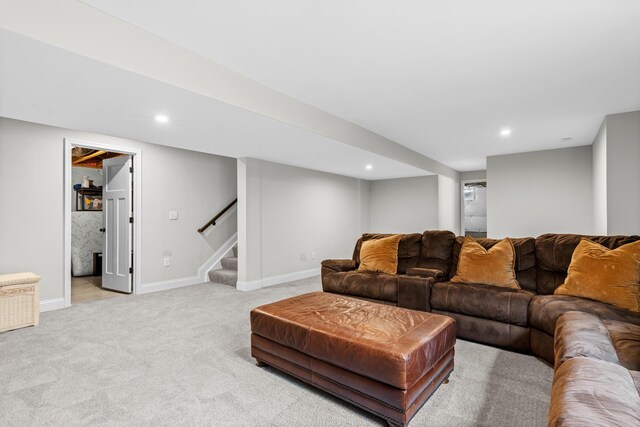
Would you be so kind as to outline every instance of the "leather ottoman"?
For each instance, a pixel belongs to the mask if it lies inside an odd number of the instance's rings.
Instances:
[[[259,307],[251,311],[251,352],[259,365],[267,364],[383,418],[391,425],[405,426],[433,393],[448,377],[454,368],[455,321],[450,317],[384,305],[329,293],[313,292]]]

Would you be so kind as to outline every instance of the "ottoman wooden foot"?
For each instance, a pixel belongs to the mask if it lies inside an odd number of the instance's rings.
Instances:
[[[260,360],[256,360],[256,366],[260,367],[264,367],[268,366],[267,364]]]

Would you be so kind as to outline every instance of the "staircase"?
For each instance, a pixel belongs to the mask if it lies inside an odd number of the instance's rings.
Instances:
[[[237,246],[233,248],[232,255],[221,259],[221,263],[222,269],[209,270],[208,274],[209,278],[212,283],[222,284],[236,287],[237,282],[238,272]]]

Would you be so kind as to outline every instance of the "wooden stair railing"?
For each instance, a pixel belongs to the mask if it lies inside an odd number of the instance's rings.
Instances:
[[[199,233],[203,233],[206,229],[212,226],[216,225],[216,221],[230,209],[237,203],[237,198],[236,198],[228,205],[220,211],[220,212],[204,225],[197,230]]]

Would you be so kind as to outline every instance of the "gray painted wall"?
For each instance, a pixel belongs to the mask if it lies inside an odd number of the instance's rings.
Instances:
[[[443,175],[438,175],[438,229],[443,230],[449,230],[457,234],[460,234],[461,214],[461,194],[460,181]]]
[[[606,161],[607,191],[606,195],[608,234],[612,235],[621,234],[625,235],[634,234],[640,234],[640,111],[609,115],[606,118]]]
[[[419,177],[370,181],[370,231],[385,233],[410,233],[421,232],[428,229],[437,229],[439,225],[438,210],[438,175]]]
[[[601,235],[607,235],[608,226],[607,213],[607,128],[605,119],[592,145],[592,161],[593,183],[593,216],[594,224],[593,228],[594,234]]]
[[[63,167],[64,137],[142,149],[142,238],[142,282],[145,284],[195,276],[197,270],[236,229],[236,216],[231,215],[205,237],[195,231],[236,196],[236,160],[228,158],[167,147],[2,118],[0,120],[0,206],[11,206],[11,209],[0,209],[0,273],[32,271],[42,276],[41,289],[41,300],[63,298]],[[168,221],[168,210],[179,210],[179,221]],[[167,268],[162,266],[163,258],[169,253],[172,257],[171,266]]]
[[[578,147],[487,157],[487,196],[488,236],[493,238],[535,236],[545,233],[572,233],[593,234],[592,146]]]
[[[259,282],[263,280],[320,267],[321,260],[329,258],[350,258],[356,241],[367,225],[363,219],[363,211],[367,198],[368,184],[356,179],[253,159],[238,159],[238,172],[239,222],[238,229],[240,258],[239,269],[239,282]]]
[[[249,282],[262,279],[262,223],[261,214],[262,210],[261,199],[261,160],[246,158],[237,159],[238,207],[238,282]]]
[[[486,179],[487,174],[485,170],[479,170],[477,171],[473,171],[461,172],[460,175],[460,180],[481,179]]]

